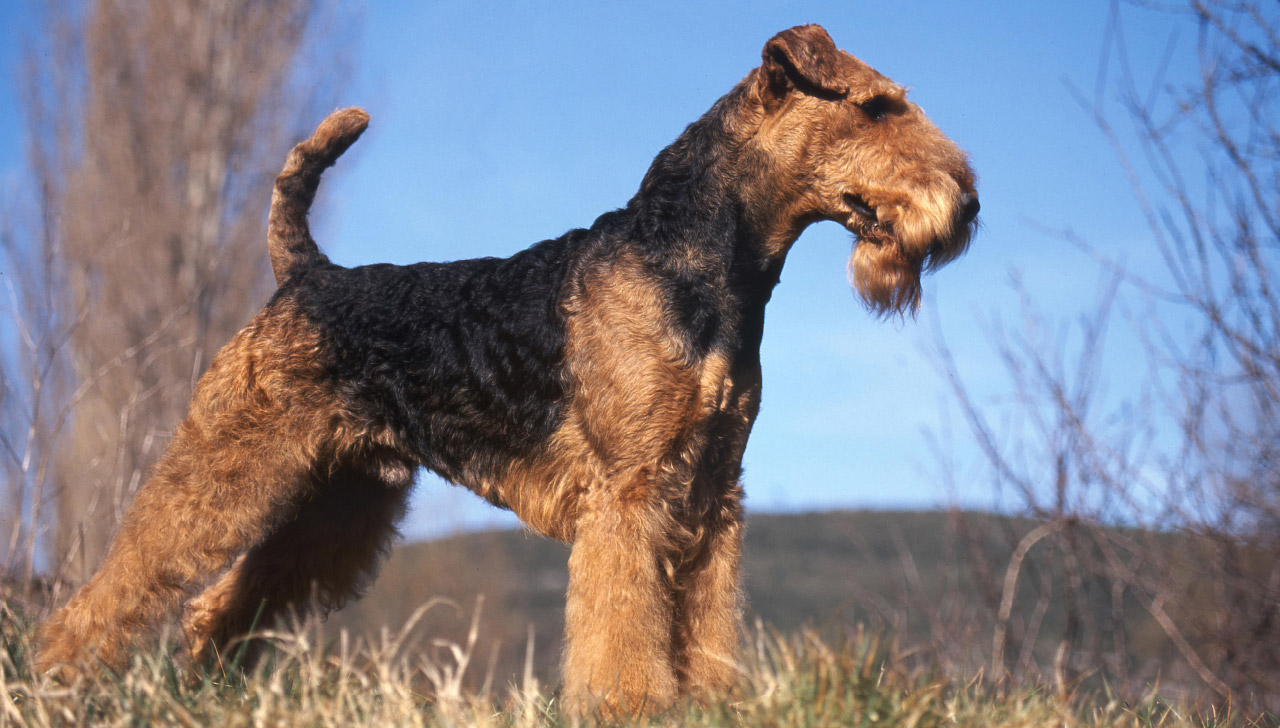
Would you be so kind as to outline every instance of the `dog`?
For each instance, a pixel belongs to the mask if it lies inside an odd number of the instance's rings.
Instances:
[[[39,669],[72,669],[93,658],[118,669],[137,636],[187,600],[183,626],[194,661],[201,661],[291,608],[330,610],[362,592],[386,553],[418,468],[426,468],[517,514],[535,532],[571,543],[562,696],[573,708],[633,712],[662,709],[681,695],[717,697],[734,685],[742,605],[738,571],[743,532],[741,458],[760,403],[760,352],[765,310],[790,247],[809,224],[830,219],[852,231],[851,281],[865,305],[876,315],[912,315],[920,302],[922,275],[962,255],[977,225],[976,179],[965,153],[935,127],[898,85],[836,46],[822,27],[807,24],[784,31],[766,42],[761,64],[659,154],[627,206],[507,258],[345,268],[330,263],[311,237],[306,218],[321,176],[365,129],[369,117],[358,108],[336,112],[290,154],[273,194],[267,237],[278,290],[263,310],[221,350],[197,385],[187,417],[132,504],[99,571],[39,632]]]

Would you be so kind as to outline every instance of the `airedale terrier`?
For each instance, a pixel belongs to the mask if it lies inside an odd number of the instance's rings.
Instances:
[[[197,661],[292,607],[330,609],[361,592],[387,549],[418,467],[425,467],[517,514],[534,531],[572,543],[563,688],[569,704],[635,711],[666,707],[680,694],[719,695],[733,684],[742,605],[738,569],[743,533],[741,458],[760,402],[760,349],[765,309],[792,244],[809,223],[833,219],[853,232],[852,284],[873,313],[910,315],[919,304],[921,275],[959,256],[969,243],[979,206],[968,157],[933,125],[898,85],[835,45],[821,26],[807,25],[780,32],[763,47],[763,63],[658,155],[628,206],[508,258],[345,268],[330,263],[311,238],[306,219],[321,174],[362,133],[369,117],[357,108],[336,112],[292,152],[276,184],[269,224],[270,255],[279,289],[264,310],[219,353],[197,386],[190,412],[132,505],[99,572],[40,631],[38,665],[45,669],[95,658],[112,667],[123,665],[133,639],[191,595],[183,625]]]

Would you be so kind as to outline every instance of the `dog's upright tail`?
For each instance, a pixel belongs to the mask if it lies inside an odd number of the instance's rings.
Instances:
[[[270,259],[277,284],[283,283],[297,266],[326,259],[311,236],[307,217],[323,171],[332,165],[362,133],[368,125],[369,115],[361,109],[353,107],[334,112],[322,121],[310,138],[294,147],[289,154],[283,170],[276,179],[268,221],[268,242]]]

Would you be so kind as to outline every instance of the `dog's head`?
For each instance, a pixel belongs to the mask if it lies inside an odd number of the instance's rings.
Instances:
[[[876,313],[913,313],[919,305],[922,275],[963,254],[977,225],[978,201],[975,176],[964,152],[934,126],[919,107],[907,100],[905,90],[850,54],[839,50],[821,26],[807,25],[780,32],[765,45],[762,66],[755,71],[753,97],[761,110],[759,128],[751,142],[767,170],[765,176],[786,209],[777,211],[795,230],[817,219],[835,220],[857,237],[849,265],[853,285],[865,303]]]

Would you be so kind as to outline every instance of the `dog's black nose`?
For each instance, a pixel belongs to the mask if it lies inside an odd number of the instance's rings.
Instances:
[[[966,224],[972,221],[977,215],[980,209],[979,199],[976,195],[968,193],[964,193],[961,198],[962,212],[961,219],[962,223]]]

